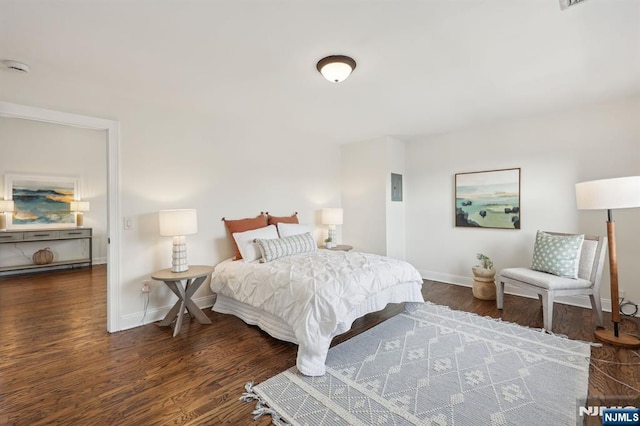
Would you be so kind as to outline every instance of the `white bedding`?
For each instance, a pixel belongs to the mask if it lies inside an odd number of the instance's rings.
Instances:
[[[211,279],[211,289],[226,300],[231,299],[267,313],[270,317],[280,319],[289,326],[299,346],[297,357],[297,368],[305,375],[316,376],[324,374],[326,357],[332,337],[349,329],[357,314],[368,313],[367,306],[381,309],[380,304],[392,302],[424,302],[421,293],[422,279],[417,270],[406,262],[372,254],[324,250],[319,250],[315,252],[284,257],[268,263],[247,263],[239,261],[226,261],[217,265]],[[228,303],[222,312],[233,311]]]

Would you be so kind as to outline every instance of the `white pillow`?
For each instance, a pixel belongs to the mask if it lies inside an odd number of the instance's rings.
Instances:
[[[303,234],[308,233],[312,234],[312,230],[309,225],[301,224],[295,224],[279,222],[277,225],[278,229],[278,233],[281,238],[290,236]]]
[[[251,262],[260,259],[262,256],[260,249],[254,241],[257,238],[267,239],[278,238],[278,233],[275,225],[269,225],[269,226],[247,231],[235,233],[232,234],[244,262]]]

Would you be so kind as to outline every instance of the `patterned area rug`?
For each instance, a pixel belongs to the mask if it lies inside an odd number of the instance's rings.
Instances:
[[[327,359],[327,373],[321,377],[305,377],[294,367],[255,386],[247,385],[243,401],[258,400],[255,415],[271,414],[275,425],[575,425],[577,418],[577,402],[587,396],[590,344],[547,334],[540,331],[427,303],[412,313],[401,314],[331,349]]]

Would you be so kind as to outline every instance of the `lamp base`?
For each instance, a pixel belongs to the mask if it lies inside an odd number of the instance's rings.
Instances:
[[[613,330],[599,329],[594,332],[596,338],[602,342],[609,343],[613,345],[620,346],[628,348],[633,348],[640,347],[640,339],[628,334],[621,333],[616,337]]]
[[[337,244],[336,243],[335,231],[336,227],[335,225],[329,225],[328,230],[328,240],[330,240],[326,242],[326,249],[335,248]]]
[[[188,265],[172,265],[171,272],[176,273],[185,272],[189,270],[189,269]]]
[[[175,273],[178,272],[185,272],[189,270],[187,259],[187,255],[186,240],[185,236],[173,236],[172,257],[172,266],[171,271]]]

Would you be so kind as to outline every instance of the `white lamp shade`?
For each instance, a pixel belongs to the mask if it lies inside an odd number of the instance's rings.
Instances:
[[[0,212],[4,213],[5,212],[11,212],[15,211],[15,205],[13,200],[0,200]]]
[[[597,180],[584,182],[576,184],[576,199],[578,209],[598,209],[603,210],[640,207],[640,176],[627,177]]]
[[[70,203],[70,211],[79,212],[91,211],[90,210],[90,203],[87,201],[74,201]]]
[[[174,210],[163,210],[159,212],[159,225],[160,235],[165,236],[183,236],[197,233],[197,209],[176,209]]]
[[[326,225],[343,225],[343,208],[322,208],[322,223]]]

